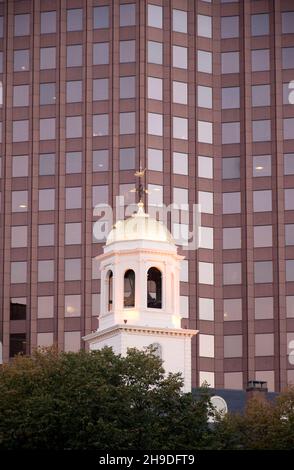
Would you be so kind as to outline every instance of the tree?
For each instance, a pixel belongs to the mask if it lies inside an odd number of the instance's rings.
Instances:
[[[72,353],[62,353],[53,349],[37,351],[30,357],[17,356],[11,364],[3,365],[0,374],[0,448],[5,449],[104,449],[126,450],[131,449],[160,449],[164,450],[209,448],[213,434],[207,422],[207,413],[209,409],[209,397],[204,390],[196,402],[190,394],[182,394],[182,377],[178,374],[165,375],[161,360],[155,355],[152,347],[143,352],[133,349],[129,351],[126,357],[116,356],[109,347],[100,351]]]

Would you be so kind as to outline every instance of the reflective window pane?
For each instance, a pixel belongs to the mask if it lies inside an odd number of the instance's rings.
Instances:
[[[225,179],[229,179],[240,178],[240,158],[238,157],[234,157],[232,158],[223,158],[222,161],[222,178]]]
[[[148,97],[149,99],[162,100],[162,92],[163,80],[159,78],[152,77],[148,77]]]
[[[285,140],[293,139],[294,137],[294,132],[293,134],[294,128],[294,118],[285,118],[287,119],[283,119],[283,136]]]
[[[254,282],[257,283],[272,283],[273,281],[273,265],[272,261],[257,261],[259,262],[254,262]]]
[[[243,353],[242,344],[242,339],[243,341],[242,335],[225,335],[224,338],[224,358],[233,358],[242,357]]]
[[[24,177],[28,176],[28,156],[26,155],[24,156],[16,156],[12,157],[12,176],[15,177]]]
[[[271,155],[263,155],[259,156],[253,156],[253,176],[256,177],[271,176]]]
[[[94,7],[93,10],[93,28],[96,29],[101,29],[108,28],[109,26],[109,7],[107,6],[102,6],[98,7]]]
[[[122,4],[124,5],[120,5],[120,25],[121,27],[128,26],[132,26],[136,24],[136,5],[134,4]]]
[[[186,153],[174,152],[173,153],[173,172],[176,174],[188,175],[188,156]]]
[[[223,249],[240,249],[241,247],[241,228],[239,227],[233,227],[231,228],[223,228]]]
[[[66,102],[68,103],[81,102],[82,100],[82,81],[75,80],[77,81],[67,81],[66,84]]]
[[[211,75],[212,71],[212,53],[208,51],[197,50],[197,67],[199,72],[210,73]]]
[[[222,88],[222,109],[227,109],[240,108],[240,87],[225,87],[227,88]]]
[[[148,62],[151,63],[158,64],[162,64],[163,62],[163,44],[158,42],[150,41],[148,41]]]
[[[67,31],[81,31],[83,28],[83,10],[81,9],[69,9],[71,10],[67,10]]]
[[[197,103],[199,107],[208,108],[212,108],[212,87],[202,86],[203,85],[198,85],[197,89],[198,93],[197,92],[198,98],[198,103]]]
[[[39,211],[55,210],[55,190],[53,189],[42,189],[40,190],[39,191],[39,203],[38,207]]]
[[[82,116],[73,116],[69,117],[66,117],[66,138],[78,138],[82,137]]]
[[[290,34],[288,33],[294,33],[294,11],[289,11],[287,12],[282,12],[282,33]]]
[[[253,191],[253,211],[256,212],[262,212],[271,211],[272,209],[272,191],[270,190],[266,190],[260,191],[262,190],[258,191]]]
[[[38,246],[53,246],[54,244],[54,224],[43,224],[38,226]]]
[[[11,227],[11,248],[25,247],[27,246],[28,234],[28,227],[26,226],[15,226]]]
[[[22,283],[26,283],[27,279],[27,262],[23,261],[19,262],[11,262],[11,274],[10,272],[11,277],[10,280],[12,284]]]
[[[40,119],[40,140],[51,140],[55,139],[55,128],[56,124],[55,122],[55,118],[49,118],[47,119]]]
[[[12,191],[12,212],[26,212],[28,209],[28,192],[26,191]]]
[[[197,32],[198,36],[209,38],[212,38],[212,18],[209,16],[202,15],[198,14],[197,17]]]
[[[163,12],[163,8],[160,6],[148,4],[148,26],[154,27],[157,28],[162,28]]]
[[[252,86],[252,106],[256,107],[259,106],[269,106],[270,104],[270,85],[256,85]]]
[[[82,189],[79,187],[69,187],[71,188],[66,188],[65,193],[66,198],[65,203],[66,210],[67,209],[74,209],[81,208],[82,200],[81,201],[82,193]]]
[[[211,122],[203,121],[198,121],[198,142],[213,144],[213,126]]]
[[[224,299],[224,321],[235,321],[242,320],[242,299],[237,298],[233,298],[231,299]]]
[[[40,68],[41,70],[50,69],[55,69],[56,67],[56,48],[54,47],[46,47],[44,48],[40,48]]]
[[[38,282],[47,282],[54,281],[54,261],[52,260],[40,260],[42,261],[38,261]]]
[[[30,15],[28,14],[19,14],[14,16],[14,36],[25,36],[30,34]]]
[[[131,41],[120,41],[120,63],[124,63],[135,62],[136,58],[136,44],[134,40],[129,40]]]
[[[222,39],[229,38],[234,38],[239,37],[239,16],[224,16],[226,17],[221,17],[221,37]]]
[[[82,66],[83,64],[83,46],[81,45],[71,45],[66,47],[66,66],[69,67],[75,67]]]
[[[30,61],[29,50],[15,50],[14,53],[14,71],[28,71],[30,66]]]
[[[66,223],[65,226],[65,245],[70,245],[81,244],[81,236],[82,238],[81,229],[81,224],[80,222],[78,223]]]
[[[162,136],[163,134],[163,117],[161,114],[149,113],[148,114],[148,134],[156,135],[158,136]]]
[[[28,141],[29,137],[29,121],[27,120],[21,120],[17,121],[13,121],[12,136],[13,143],[14,142],[21,142]]]
[[[273,318],[273,305],[274,307],[273,301],[273,297],[258,297],[256,298],[255,299],[255,319],[258,320]]]
[[[40,86],[40,105],[55,104],[56,102],[56,84],[54,83],[41,83]]]
[[[135,76],[127,76],[125,77],[120,77],[120,99],[122,99],[135,98],[136,94],[136,91],[135,87],[136,83],[136,79]]]
[[[188,119],[184,118],[177,117],[173,117],[173,138],[178,139],[187,140],[188,138]]]
[[[242,267],[241,263],[224,263],[223,266],[223,284],[226,285],[232,285],[241,284],[242,280]]]
[[[198,309],[199,315],[199,319],[203,320],[212,321],[214,320],[214,299],[208,298],[201,298],[199,297]]]
[[[81,259],[65,259],[65,281],[78,280],[82,279],[81,278]]]
[[[183,69],[187,69],[188,65],[188,51],[186,47],[178,46],[173,45],[175,46],[172,46],[173,56],[173,67],[175,67]]]
[[[223,214],[229,214],[240,213],[241,211],[241,193],[239,192],[230,192],[226,193],[223,193]]]
[[[77,173],[81,173],[82,169],[82,153],[80,152],[69,152],[65,154],[66,162],[66,173],[69,174]]]
[[[148,148],[148,169],[154,171],[162,171],[163,169],[163,151],[158,149]]]
[[[22,106],[28,106],[29,104],[29,85],[19,85],[13,87],[13,106],[17,107]]]
[[[198,205],[199,203],[201,213],[206,213],[213,214],[213,193],[205,191],[198,191]]]
[[[76,317],[81,315],[81,295],[75,295],[77,294],[73,295],[65,295],[65,317]]]
[[[183,82],[173,81],[173,101],[174,103],[183,104],[187,104],[188,100],[188,84]]]
[[[108,204],[108,186],[104,185],[100,185],[98,186],[93,186],[92,189],[92,201],[93,207],[98,204]]]
[[[272,246],[272,228],[271,224],[266,226],[257,226],[253,227],[254,231],[254,247],[263,247]]]
[[[262,49],[258,50],[252,50],[251,53],[252,67],[252,71],[265,71],[270,69],[270,57],[269,50],[267,49]]]
[[[100,136],[104,136],[109,134],[109,119],[108,114],[101,114],[97,115],[93,115],[93,136],[95,137]]]
[[[135,112],[130,112],[128,113],[120,113],[120,134],[134,134],[136,130],[136,117]]]
[[[93,82],[93,100],[96,101],[104,100],[108,100],[109,96],[109,91],[108,93],[109,87],[109,80],[108,78],[104,78],[102,79],[94,79]]]
[[[269,14],[254,14],[256,15],[251,15],[251,35],[254,36],[259,36],[268,35],[269,33]]]
[[[173,9],[172,12],[173,27],[173,31],[177,32],[186,33],[187,33],[187,12],[182,10]]]
[[[213,159],[210,157],[202,156],[198,156],[198,177],[212,179],[213,177]]]
[[[285,198],[285,210],[293,210],[294,208],[294,189],[286,189],[284,190]]]
[[[102,43],[97,43],[93,44],[93,65],[101,65],[108,64],[109,62],[109,44],[110,43],[106,42],[105,43],[101,42]]]
[[[55,154],[41,154],[39,158],[39,175],[51,175],[55,174]]]
[[[283,69],[289,69],[294,68],[294,47],[285,47],[287,48],[282,48],[282,65]]]
[[[93,167],[93,171],[107,171],[108,169],[108,162],[109,158],[108,154],[108,150],[97,150],[93,151],[93,161],[92,163]]]
[[[240,122],[230,122],[226,123],[222,123],[222,144],[227,144],[240,143]]]
[[[119,155],[120,159],[120,170],[125,170],[134,169],[135,167],[135,148],[121,148],[120,151]]]
[[[267,141],[271,140],[271,121],[269,120],[259,120],[257,121],[252,121],[252,136],[253,142],[260,142]]]
[[[224,74],[235,73],[239,73],[239,52],[224,52],[222,53],[221,54],[221,73]]]
[[[41,15],[41,23],[40,30],[41,34],[46,34],[55,33],[56,31],[56,11],[49,11],[47,12],[41,12],[40,17]]]
[[[290,153],[288,154],[284,154],[284,174],[286,175],[290,174],[294,174],[294,153]]]

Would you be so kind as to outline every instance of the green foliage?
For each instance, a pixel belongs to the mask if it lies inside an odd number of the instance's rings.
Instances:
[[[129,350],[127,357],[116,356],[108,347],[101,351],[72,353],[60,353],[53,349],[35,352],[32,357],[17,357],[12,364],[4,365],[0,373],[0,449],[115,449],[119,450],[134,449],[195,449],[208,447],[212,434],[207,423],[208,396],[204,393],[196,403],[191,394],[181,393],[182,380],[179,374],[171,374],[165,376],[161,361],[151,348],[144,352]]]

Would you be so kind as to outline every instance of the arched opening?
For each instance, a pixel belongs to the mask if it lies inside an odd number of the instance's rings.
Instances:
[[[132,270],[127,270],[124,275],[124,307],[134,307],[135,305],[135,272]]]
[[[148,270],[147,277],[147,308],[155,308],[162,309],[162,275],[160,271],[156,268],[153,267]]]
[[[108,297],[107,303],[108,307],[108,311],[111,311],[113,307],[113,274],[111,270],[107,272],[107,299]]]

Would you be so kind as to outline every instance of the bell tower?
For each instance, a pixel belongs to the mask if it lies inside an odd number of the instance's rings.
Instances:
[[[134,347],[140,349],[155,343],[162,358],[166,372],[181,372],[184,379],[184,391],[191,391],[191,339],[198,331],[181,328],[181,315],[179,301],[179,282],[180,262],[184,257],[179,255],[172,236],[165,226],[145,213],[143,203],[140,202],[136,213],[127,219],[118,221],[108,235],[103,254],[99,255],[96,259],[100,262],[101,278],[101,304],[98,330],[84,337],[89,346],[90,350],[100,349],[106,346],[112,347],[115,353],[125,355],[128,348]]]

